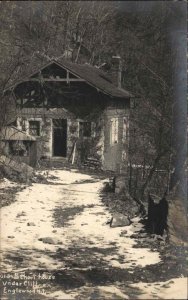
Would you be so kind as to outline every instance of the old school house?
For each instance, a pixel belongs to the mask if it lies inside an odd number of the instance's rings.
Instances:
[[[128,158],[128,137],[129,115],[130,102],[131,94],[125,90],[116,87],[110,76],[98,68],[87,64],[81,65],[72,63],[65,60],[52,60],[37,66],[29,73],[26,71],[21,75],[19,80],[16,79],[9,88],[8,93],[15,99],[15,118],[9,124],[9,128],[5,130],[6,133],[2,139],[5,145],[4,150],[5,154],[20,158],[34,166],[41,160],[54,162],[57,161],[64,162],[68,161],[77,164],[91,163],[95,167],[99,167],[105,170],[109,170],[119,172],[126,166]]]

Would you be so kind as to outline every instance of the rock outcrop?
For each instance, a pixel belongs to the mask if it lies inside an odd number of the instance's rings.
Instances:
[[[13,180],[19,180],[17,181],[27,182],[27,180],[31,179],[33,175],[33,168],[22,162],[18,162],[14,160],[10,157],[4,156],[6,155],[1,155],[0,158],[0,165],[1,169],[5,176],[6,177]]]
[[[121,227],[130,225],[131,222],[128,216],[126,216],[120,213],[115,213],[114,215],[113,213],[112,223],[111,221],[111,226],[112,228],[117,227]]]
[[[188,245],[188,228],[187,211],[185,201],[179,197],[174,195],[175,196],[169,195],[168,200],[169,207],[168,218],[168,231],[169,239],[170,243],[177,245],[181,245],[183,244]]]

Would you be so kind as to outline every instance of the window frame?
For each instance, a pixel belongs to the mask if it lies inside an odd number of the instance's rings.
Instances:
[[[31,119],[29,120],[28,121],[28,127],[29,135],[37,137],[41,136],[41,122],[39,120],[35,120]],[[31,131],[31,122],[32,123],[38,124],[36,129],[37,130],[37,134],[33,134]],[[34,127],[32,130],[35,130]]]
[[[79,121],[79,137],[87,138],[91,138],[92,136],[92,122],[88,121]],[[88,129],[87,127],[88,123],[90,127],[89,130],[89,134],[86,134],[86,133]],[[82,126],[82,131],[81,129]]]
[[[114,117],[110,119],[110,145],[117,145],[119,142],[119,119],[118,117]]]

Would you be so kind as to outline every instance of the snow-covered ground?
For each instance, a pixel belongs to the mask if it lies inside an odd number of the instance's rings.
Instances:
[[[2,179],[0,179],[0,189],[8,188],[13,187],[14,187],[18,184],[15,182],[13,182],[8,179],[4,178]]]
[[[2,259],[1,268],[3,272],[16,272],[26,270],[33,271],[38,269],[53,272],[67,270],[66,262],[63,258],[58,260],[54,254],[63,252],[75,247],[85,251],[86,257],[90,255],[90,250],[97,249],[94,258],[96,266],[100,266],[100,261],[107,268],[117,268],[121,270],[129,269],[131,274],[135,267],[143,268],[148,265],[160,263],[159,253],[151,251],[147,248],[133,248],[137,241],[129,236],[140,230],[142,226],[139,222],[139,218],[135,218],[130,226],[123,227],[111,228],[105,223],[111,216],[108,210],[101,201],[99,192],[103,185],[104,181],[93,177],[89,175],[82,174],[74,170],[70,171],[58,170],[50,170],[48,176],[52,184],[42,184],[36,183],[20,192],[15,203],[1,209],[1,247]],[[130,292],[126,293],[125,289],[117,281],[103,285],[89,286],[85,285],[77,288],[66,290],[62,288],[58,287],[46,291],[45,297],[48,299],[85,299],[80,297],[85,295],[86,299],[115,299],[131,299]],[[129,286],[132,289],[136,288],[141,290],[136,299],[186,299],[186,278],[179,278],[172,280],[169,284],[161,283],[153,283],[149,284],[141,282],[136,284],[130,282]],[[7,259],[7,253],[10,257],[16,253],[24,254],[19,266]],[[70,214],[62,226],[64,215],[58,214],[58,221],[54,212],[62,209],[63,211],[74,209],[73,215]],[[88,263],[73,269],[82,270],[89,270],[93,267]],[[88,297],[93,293],[96,295],[95,298]],[[127,233],[122,235],[126,228]],[[75,256],[75,263],[78,258]],[[107,251],[105,255],[103,251]]]
[[[150,284],[141,282],[136,284],[131,284],[132,287],[140,288],[143,294],[139,295],[138,299],[156,299],[156,297],[159,299],[187,299],[188,293],[187,288],[188,290],[188,282],[187,278],[171,278],[173,279],[163,282],[152,283]]]

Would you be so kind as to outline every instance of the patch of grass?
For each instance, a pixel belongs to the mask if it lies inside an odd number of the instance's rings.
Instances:
[[[55,223],[56,227],[64,227],[65,225],[67,226],[69,221],[75,218],[75,216],[83,212],[85,207],[83,204],[82,206],[78,206],[72,207],[63,208],[60,206],[55,208],[54,213],[53,211],[53,216]]]
[[[57,253],[51,253],[51,257],[56,260],[64,262],[67,268],[73,269],[76,268],[86,268],[90,267],[92,268],[97,266],[103,268],[107,267],[106,261],[102,258],[110,254],[114,254],[117,248],[113,247],[103,248],[99,248],[95,246],[91,247],[76,247],[76,244],[75,247],[71,247],[67,249],[64,249],[60,248],[55,252]]]
[[[24,189],[26,187],[22,186],[16,186],[14,187],[0,188],[0,208],[6,206],[7,206],[15,202],[16,200],[16,193],[17,193]]]
[[[83,180],[85,179],[82,180],[73,182],[72,184],[81,184],[94,183],[99,181],[99,179],[98,179],[90,178],[92,179],[87,179]]]
[[[107,206],[110,212],[114,213],[115,212],[121,213],[125,215],[127,215],[131,218],[132,218],[137,215],[139,215],[139,208],[137,204],[133,199],[129,198],[126,194],[122,194],[120,195],[115,193],[109,192],[103,190],[100,195],[101,199],[105,206]]]

